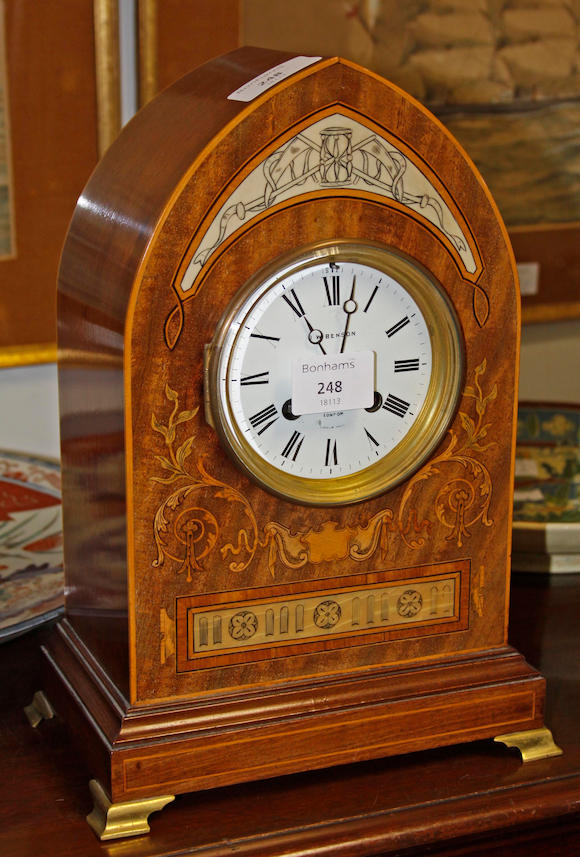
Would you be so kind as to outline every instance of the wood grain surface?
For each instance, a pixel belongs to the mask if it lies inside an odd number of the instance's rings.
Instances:
[[[394,86],[337,58],[317,62],[247,103],[227,99],[233,91],[289,56],[259,49],[242,49],[199,68],[154,100],[130,123],[97,168],[76,209],[61,261],[59,329],[67,618],[47,647],[47,688],[75,730],[113,799],[206,787],[541,726],[545,682],[506,643],[519,310],[513,256],[503,226],[486,187],[458,145],[430,114]],[[341,507],[304,507],[271,494],[241,472],[225,454],[204,415],[204,348],[238,289],[259,269],[297,248],[340,237],[388,246],[425,269],[445,293],[457,316],[464,351],[462,396],[445,438],[416,473],[382,496]],[[438,563],[454,570],[453,624],[418,622],[415,635],[385,628],[371,635],[296,641],[274,657],[240,658],[237,650],[207,662],[184,657],[190,632],[184,600],[198,595],[243,604],[314,589],[322,598],[363,578],[371,585],[426,580]],[[370,132],[370,157],[391,150],[390,194],[380,193],[372,175],[356,186],[329,180],[316,190],[298,189],[251,215],[231,194],[261,170],[274,182],[271,158],[318,122],[337,118],[346,124],[359,122]],[[234,207],[241,223],[215,241],[192,285],[183,278],[203,241]],[[375,546],[358,556],[343,547],[347,535],[366,532],[376,527]],[[287,560],[297,537],[316,545],[305,564]],[[421,194],[401,191],[401,167],[422,177]],[[199,543],[182,535],[203,519],[212,538]]]

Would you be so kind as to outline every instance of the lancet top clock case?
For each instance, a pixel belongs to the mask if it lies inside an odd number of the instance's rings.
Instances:
[[[422,106],[379,77],[341,59],[300,58],[257,49],[242,49],[199,68],[158,97],[131,122],[97,168],[75,211],[61,261],[59,326],[67,615],[47,651],[51,692],[89,745],[92,768],[114,801],[188,790],[541,726],[544,681],[506,644],[515,398],[519,314],[514,265],[504,227],[483,181],[456,142]]]

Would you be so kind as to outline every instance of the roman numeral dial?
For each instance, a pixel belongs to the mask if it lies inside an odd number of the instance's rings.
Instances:
[[[304,317],[305,313],[301,303],[294,290],[295,289],[290,289],[288,294],[282,294],[282,298],[295,315],[300,318]]]
[[[394,369],[395,373],[413,371],[418,371],[420,367],[420,362],[419,358],[411,358],[413,359],[399,360],[394,360]]]
[[[285,458],[290,458],[294,461],[296,461],[304,440],[304,435],[298,431],[294,431],[291,436],[288,442],[282,451],[282,456]]]
[[[404,329],[410,322],[409,317],[405,316],[389,328],[386,332],[387,337],[390,338]]]
[[[232,457],[273,492],[315,504],[356,501],[388,486],[391,456],[410,443],[409,469],[416,467],[421,453],[413,451],[422,421],[431,431],[425,408],[426,401],[444,400],[446,384],[433,376],[433,338],[439,316],[430,309],[431,291],[435,292],[442,330],[454,330],[444,300],[421,273],[409,273],[410,264],[384,251],[355,249],[351,259],[346,251],[329,250],[328,259],[319,250],[251,282],[233,305],[224,328],[214,375],[220,407],[216,419],[222,423],[221,441],[231,445]],[[351,495],[341,486],[353,484]]]
[[[245,376],[240,379],[240,384],[243,386],[257,385],[268,384],[269,378],[269,371],[264,371]]]
[[[324,463],[325,467],[330,467],[338,465],[338,458],[337,443],[336,439],[327,438],[326,442]]]
[[[405,416],[410,406],[410,403],[394,395],[389,393],[383,405],[383,409],[401,418]]]
[[[275,423],[278,418],[277,410],[275,405],[271,404],[249,417],[249,422],[253,429],[255,429],[258,435],[262,434]]]
[[[340,277],[335,274],[323,277],[326,296],[328,306],[340,306]]]

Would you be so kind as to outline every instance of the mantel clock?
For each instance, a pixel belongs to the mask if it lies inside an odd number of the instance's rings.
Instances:
[[[348,62],[245,48],[206,64],[165,91],[132,120],[102,160],[80,198],[64,248],[59,279],[60,390],[67,613],[45,648],[47,697],[83,746],[94,778],[92,823],[103,838],[147,830],[147,814],[179,793],[483,738],[542,745],[537,753],[557,753],[543,724],[544,680],[506,641],[519,312],[514,262],[503,224],[482,179],[454,139],[422,106],[385,80]]]

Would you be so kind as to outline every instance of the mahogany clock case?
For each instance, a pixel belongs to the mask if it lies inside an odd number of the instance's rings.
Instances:
[[[136,116],[103,158],[79,201],[64,248],[59,283],[60,389],[67,614],[46,649],[48,695],[85,746],[92,769],[114,801],[186,791],[542,726],[544,681],[506,642],[519,315],[514,262],[502,222],[480,176],[456,142],[422,106],[379,77],[338,58],[316,61],[245,103],[227,96],[292,55],[246,47],[202,66],[164,92]],[[447,431],[425,462],[401,483],[376,498],[334,507],[301,506],[262,488],[226,456],[204,408],[204,353],[228,304],[258,270],[306,246],[339,240],[386,247],[429,274],[448,299],[459,326],[463,365],[459,399]]]

